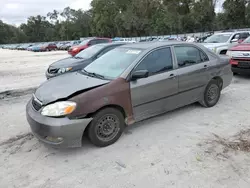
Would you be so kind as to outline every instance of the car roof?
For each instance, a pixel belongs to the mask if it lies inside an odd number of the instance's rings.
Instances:
[[[135,43],[130,43],[123,46],[122,47],[132,48],[145,49],[145,50],[147,49],[151,49],[164,46],[168,46],[169,44],[169,46],[177,44],[191,44],[189,43],[178,41],[151,41],[151,42]]]
[[[112,43],[104,43],[96,44],[96,45],[105,47],[106,46],[113,46],[119,45],[123,45],[127,44],[123,42],[124,43],[120,42],[114,42]]]
[[[250,31],[235,31],[233,32],[226,32],[214,33],[214,35],[228,34],[232,34],[241,33],[248,33],[246,32],[250,33]]]

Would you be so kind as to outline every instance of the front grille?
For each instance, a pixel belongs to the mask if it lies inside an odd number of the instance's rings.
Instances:
[[[243,68],[250,69],[250,62],[244,61],[239,61],[238,63],[238,67],[241,68]]]
[[[48,70],[48,73],[52,74],[56,74],[57,73],[59,69],[58,68],[54,68],[50,67]]]
[[[33,96],[32,103],[32,105],[36,111],[39,111],[42,107],[42,105],[35,100]]]

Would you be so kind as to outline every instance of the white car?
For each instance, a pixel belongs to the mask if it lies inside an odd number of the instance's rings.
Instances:
[[[206,47],[218,54],[222,54],[225,55],[230,48],[234,46],[243,41],[250,36],[250,31],[240,31],[236,32],[227,32],[217,33],[207,38],[202,44]]]

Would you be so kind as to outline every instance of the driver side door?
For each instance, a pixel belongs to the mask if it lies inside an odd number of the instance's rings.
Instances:
[[[136,121],[140,121],[147,118],[157,115],[175,108],[176,104],[175,98],[178,93],[178,77],[177,73],[175,69],[172,53],[170,47],[163,47],[150,52],[135,68],[131,73],[142,70],[147,70],[149,74],[148,78],[143,78],[135,80],[130,82],[131,97],[134,116]]]

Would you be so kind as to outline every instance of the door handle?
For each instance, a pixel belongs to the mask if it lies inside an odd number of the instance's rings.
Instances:
[[[175,74],[170,74],[169,78],[171,79],[175,79],[176,78]]]
[[[204,65],[204,68],[202,69],[208,69],[208,65]]]

